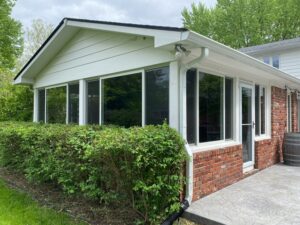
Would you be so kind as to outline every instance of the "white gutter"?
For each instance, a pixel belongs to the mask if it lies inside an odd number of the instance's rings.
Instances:
[[[185,141],[185,149],[188,156],[186,167],[186,175],[187,179],[186,188],[186,194],[185,199],[189,202],[187,203],[191,204],[193,196],[193,153],[186,139],[186,112],[183,112],[183,107],[185,103],[183,96],[185,95],[184,92],[186,85],[186,76],[183,76],[188,70],[195,66],[195,64],[198,64],[208,57],[209,53],[209,49],[202,46],[201,51],[201,55],[195,59],[185,65],[183,64],[180,65],[180,75],[179,73],[180,78],[179,78],[181,82],[180,83],[179,87],[180,99],[179,104],[182,114],[181,112],[180,119],[180,131]]]

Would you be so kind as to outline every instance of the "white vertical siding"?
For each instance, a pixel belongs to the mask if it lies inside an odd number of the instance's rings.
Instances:
[[[169,62],[175,59],[173,53],[163,50],[154,48],[154,42],[153,38],[122,34],[111,32],[107,32],[91,30],[82,30],[70,41],[37,77],[35,81],[35,87],[41,87],[92,77],[140,68],[152,65]]]

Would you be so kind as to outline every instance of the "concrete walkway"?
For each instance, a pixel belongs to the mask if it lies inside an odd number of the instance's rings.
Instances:
[[[300,167],[293,167],[277,164],[245,179],[195,202],[190,206],[184,216],[188,219],[202,225],[215,225],[219,224],[234,225],[300,225]]]

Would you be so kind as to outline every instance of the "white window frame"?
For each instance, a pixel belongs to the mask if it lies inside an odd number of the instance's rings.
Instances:
[[[274,67],[273,65],[274,61],[274,57],[277,56],[278,58],[278,65],[278,69],[280,69],[280,60],[281,62],[280,57],[280,55],[278,54],[273,54],[275,55],[267,56],[262,56],[261,60],[266,64],[272,66],[272,67],[277,68],[277,67]],[[266,63],[265,60],[266,59],[268,59],[269,63]]]
[[[268,94],[267,87],[258,83],[257,83],[256,82],[254,87],[258,85],[259,87],[259,99],[258,97],[259,104],[258,102],[259,108],[259,125],[255,120],[257,111],[255,111],[255,119],[254,117],[255,125],[255,126],[259,126],[259,134],[256,134],[256,128],[255,131],[255,137],[266,137],[268,132],[268,124],[267,117],[268,109],[267,92]],[[264,120],[265,124],[265,132],[263,135],[261,132],[261,100],[260,95],[263,88],[265,89],[265,94],[264,98],[265,106],[265,116]],[[255,99],[256,101],[256,97],[255,95]]]
[[[195,118],[196,126],[196,134],[195,142],[197,143],[191,143],[189,144],[192,148],[193,149],[198,151],[203,149],[207,150],[211,148],[214,148],[221,145],[228,146],[237,144],[236,139],[237,139],[236,132],[236,123],[235,119],[236,111],[234,106],[236,105],[237,98],[235,92],[236,94],[236,80],[234,76],[232,76],[225,74],[220,74],[216,72],[205,71],[205,70],[197,68],[193,68],[196,69],[196,120]],[[200,143],[199,140],[199,89],[199,85],[200,73],[208,74],[211,75],[224,78],[223,79],[223,135],[223,139],[215,141],[211,141]],[[225,97],[225,79],[228,78],[232,79],[233,83],[232,88],[233,88],[232,93],[233,91],[233,103],[232,114],[233,119],[232,124],[232,139],[226,139],[225,130]],[[186,106],[183,110],[187,110]]]
[[[100,79],[99,85],[100,85],[99,91],[100,89],[100,99],[99,97],[100,103],[100,109],[99,114],[100,112],[99,120],[99,124],[101,125],[103,124],[104,116],[102,112],[102,101],[103,95],[102,86],[102,82],[103,80],[112,78],[119,77],[128,76],[136,74],[141,74],[142,82],[141,88],[142,90],[142,105],[141,114],[142,112],[141,118],[142,122],[141,126],[145,126],[145,71],[143,68],[142,70],[138,70],[128,71],[128,72],[102,76],[98,79]]]
[[[51,89],[62,87],[66,87],[66,119],[65,124],[68,124],[68,94],[69,96],[68,89],[68,83],[65,83],[61,84],[45,87],[45,124],[48,124],[47,109],[47,92],[50,88]]]

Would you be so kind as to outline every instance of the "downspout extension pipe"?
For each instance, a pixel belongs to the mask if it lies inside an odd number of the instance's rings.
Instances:
[[[180,131],[183,136],[185,140],[185,150],[188,156],[186,167],[186,175],[187,179],[186,188],[186,193],[184,201],[182,202],[180,210],[178,212],[174,213],[167,218],[161,225],[173,225],[174,222],[181,217],[184,212],[190,205],[192,201],[193,189],[193,154],[191,149],[190,148],[186,139],[186,135],[183,128],[185,126],[183,123],[183,115],[180,115],[180,120],[181,122],[180,127]],[[205,47],[202,47],[201,51],[201,55],[187,64],[185,65],[181,65],[180,71],[180,75],[185,73],[196,64],[201,62],[206,58],[208,57],[209,53],[209,49]],[[181,93],[183,88],[179,87],[180,99],[182,99]],[[183,106],[183,102],[184,101],[180,100],[180,110]],[[180,83],[182,83],[182,79],[180,79]]]

